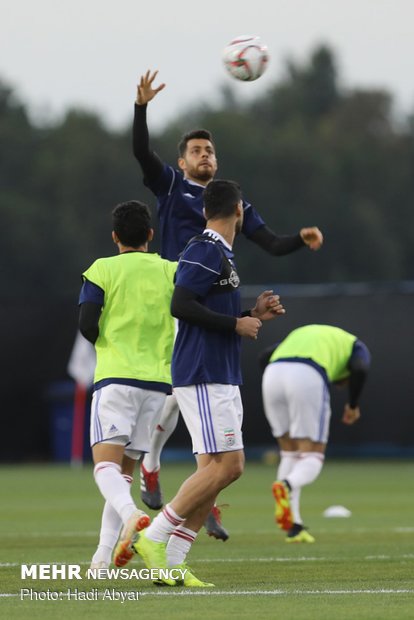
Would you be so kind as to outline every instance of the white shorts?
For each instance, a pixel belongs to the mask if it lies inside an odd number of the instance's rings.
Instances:
[[[242,430],[243,409],[239,387],[231,385],[217,384],[199,384],[195,385],[173,388],[184,420],[192,439],[194,454],[212,454],[243,449]]]
[[[150,436],[159,418],[167,396],[162,392],[147,390],[137,387],[119,384],[111,384],[94,391],[92,399],[90,429],[90,442],[91,446],[101,442],[105,442],[123,445],[129,449],[148,453],[150,445]]]
[[[325,382],[317,370],[308,364],[297,362],[276,362],[268,365],[265,370],[262,382],[262,390],[264,410],[274,437],[278,438],[288,433],[291,438],[298,439],[307,438],[314,442],[328,443],[329,427],[331,412],[329,391]]]

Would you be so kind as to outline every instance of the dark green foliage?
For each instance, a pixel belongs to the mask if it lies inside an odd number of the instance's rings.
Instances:
[[[414,254],[414,136],[412,119],[394,120],[391,95],[382,91],[344,90],[339,83],[333,53],[325,47],[319,47],[303,67],[289,61],[284,79],[273,85],[265,95],[248,104],[239,102],[230,87],[223,88],[221,105],[214,108],[204,105],[185,111],[159,135],[151,137],[155,151],[172,164],[176,158],[176,145],[183,131],[204,126],[213,132],[218,150],[219,177],[235,179],[241,183],[245,197],[254,204],[270,227],[280,234],[298,231],[302,226],[319,225],[327,239],[322,250],[315,254],[305,250],[283,259],[268,259],[264,253],[243,240],[238,241],[238,262],[244,283],[411,279]],[[0,83],[0,208],[3,226],[2,261],[3,295],[77,296],[80,274],[95,258],[115,251],[110,240],[110,211],[117,202],[133,198],[145,200],[154,208],[155,200],[143,186],[140,170],[132,155],[130,132],[118,133],[108,130],[97,116],[81,110],[70,110],[61,122],[40,128],[31,123],[27,110],[6,85]]]

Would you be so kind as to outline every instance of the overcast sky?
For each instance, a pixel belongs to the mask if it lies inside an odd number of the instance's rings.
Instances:
[[[271,60],[266,74],[255,83],[236,83],[238,96],[249,97],[265,92],[271,83],[280,78],[287,56],[303,62],[318,43],[326,43],[335,51],[343,86],[383,87],[394,93],[397,109],[406,113],[414,110],[414,0],[234,0],[210,0],[206,2],[180,0],[0,0],[0,78],[10,84],[38,118],[58,118],[67,107],[76,105],[99,113],[110,126],[118,128],[127,125],[131,119],[137,79],[147,68],[159,68],[159,77],[168,85],[151,106],[150,119],[152,127],[161,127],[180,111],[197,102],[213,101],[222,84],[235,83],[222,66],[221,53],[228,41],[241,34],[258,34],[268,46]]]

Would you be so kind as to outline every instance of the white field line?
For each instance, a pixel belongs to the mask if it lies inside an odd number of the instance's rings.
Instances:
[[[199,563],[203,564],[208,563],[243,563],[247,562],[252,563],[279,563],[318,562],[335,560],[335,558],[322,557],[287,557],[231,558],[195,558],[191,560],[191,564]],[[414,559],[414,554],[402,554],[398,555],[369,555],[360,559],[368,561],[381,560],[401,560]],[[14,562],[9,562],[5,563],[0,563],[0,568],[20,567],[22,563]],[[54,562],[30,563],[39,565],[48,564],[72,564],[75,562],[62,562],[52,561]],[[89,565],[91,560],[77,562],[78,565]]]
[[[76,537],[80,538],[85,537],[99,537],[99,532],[95,531],[76,532],[76,531],[71,532],[71,531],[58,532],[60,531],[52,532],[36,532],[30,531],[28,532],[5,532],[0,534],[0,538],[15,538],[13,537],[21,538],[23,535],[26,539],[27,537],[38,538],[43,538],[66,537]]]
[[[203,591],[199,590],[195,591],[188,589],[176,592],[171,590],[165,591],[151,591],[139,592],[139,597],[146,596],[173,596],[177,597],[190,596],[279,596],[304,595],[304,596],[321,595],[358,595],[365,594],[369,595],[410,594],[414,594],[414,589],[366,589],[344,590],[249,590],[239,590],[225,591],[215,590]],[[15,598],[21,596],[16,593],[0,593],[0,598]]]
[[[24,532],[1,532],[0,538],[21,538],[23,534],[25,537],[38,538],[73,537],[82,538],[99,537],[99,531],[86,531],[82,532],[76,531],[51,532],[41,531]],[[360,534],[373,533],[388,533],[388,532],[400,534],[414,533],[414,526],[399,526],[385,529],[381,528],[375,529],[371,528],[355,527],[349,527],[351,528],[337,527],[333,529],[329,528],[318,528],[317,533],[322,534],[326,533],[333,534],[349,534],[350,529],[354,533]],[[264,535],[273,534],[278,531],[276,528],[262,529],[255,530],[255,534],[260,535]],[[246,530],[231,529],[232,535],[246,535]]]

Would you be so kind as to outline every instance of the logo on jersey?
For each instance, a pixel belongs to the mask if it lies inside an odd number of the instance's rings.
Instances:
[[[224,429],[224,433],[225,443],[226,447],[230,448],[230,447],[234,446],[235,442],[235,436],[234,429]]]
[[[232,270],[228,278],[222,279],[219,281],[219,285],[222,286],[230,285],[234,288],[238,288],[240,284],[240,279],[236,271]]]
[[[108,431],[108,433],[114,433],[118,432],[118,428],[113,424],[112,424]]]

